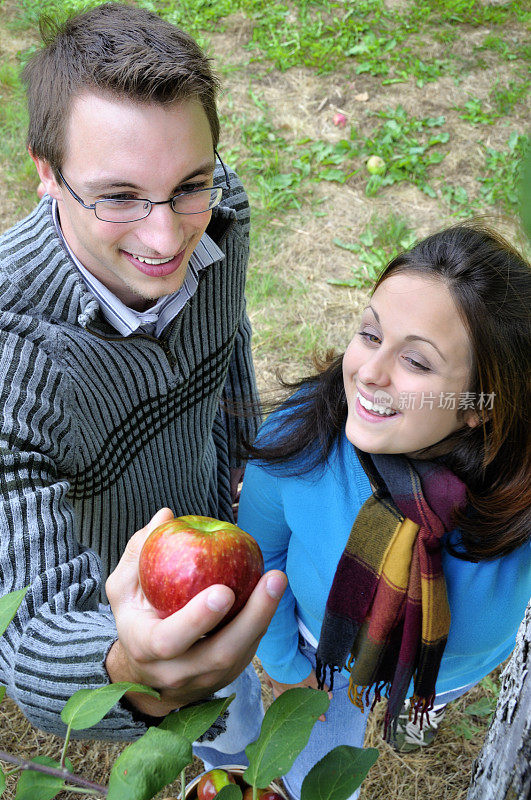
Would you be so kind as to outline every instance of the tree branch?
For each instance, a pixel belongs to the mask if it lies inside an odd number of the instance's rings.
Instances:
[[[95,783],[69,772],[66,768],[62,769],[58,769],[20,758],[4,751],[0,751],[0,760],[9,763],[14,764],[23,770],[32,770],[53,776],[74,785],[93,790],[106,797],[108,793],[107,787]]]

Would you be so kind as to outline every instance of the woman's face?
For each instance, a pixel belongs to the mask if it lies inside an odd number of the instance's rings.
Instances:
[[[376,290],[363,314],[359,329],[346,351],[343,361],[343,376],[348,408],[345,436],[361,450],[372,453],[400,453],[415,455],[417,451],[436,443],[463,426],[478,424],[474,410],[465,410],[472,366],[472,354],[467,332],[448,289],[442,281],[411,273],[400,273],[387,278]]]

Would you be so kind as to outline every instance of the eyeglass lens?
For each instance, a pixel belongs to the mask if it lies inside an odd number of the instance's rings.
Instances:
[[[138,221],[148,216],[152,207],[151,201],[143,200],[100,200],[95,203],[95,214],[101,221],[118,222]],[[216,187],[192,192],[185,194],[176,195],[172,200],[171,205],[174,212],[182,214],[195,214],[204,213],[220,203],[222,195],[222,187]]]

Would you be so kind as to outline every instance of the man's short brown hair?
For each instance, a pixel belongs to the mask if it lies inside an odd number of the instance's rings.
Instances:
[[[41,31],[45,45],[24,68],[23,77],[27,90],[29,116],[28,145],[33,155],[46,160],[56,172],[62,166],[65,155],[65,138],[72,101],[79,94],[86,91],[129,99],[133,101],[166,103],[196,99],[201,102],[208,119],[215,149],[219,139],[219,122],[215,99],[220,84],[210,65],[210,61],[190,36],[155,14],[144,9],[113,3],[107,3],[76,15],[59,25],[46,22],[41,23]]]

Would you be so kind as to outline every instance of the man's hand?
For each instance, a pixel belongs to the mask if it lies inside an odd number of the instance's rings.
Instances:
[[[279,682],[275,680],[264,671],[264,677],[266,682],[272,690],[275,699],[289,689],[300,687],[308,687],[318,689],[318,683],[314,670],[312,670],[309,676],[301,682],[292,684]],[[324,722],[325,720],[325,715],[323,714],[318,719]],[[332,699],[333,693],[329,691],[328,694],[329,698]]]
[[[130,540],[117,567],[107,580],[106,590],[116,622],[119,637],[107,655],[106,668],[112,682],[131,681],[151,686],[161,693],[160,701],[138,693],[127,693],[128,700],[143,713],[161,717],[180,706],[199,700],[233,681],[251,661],[260,640],[267,628],[287,584],[286,576],[280,571],[270,571],[262,577],[242,611],[226,626],[210,636],[204,636],[221,621],[234,602],[234,593],[226,586],[214,585],[197,594],[184,608],[162,620],[143,595],[138,578],[138,560],[144,541],[155,527],[173,518],[170,509],[161,509],[144,529],[137,532]]]

